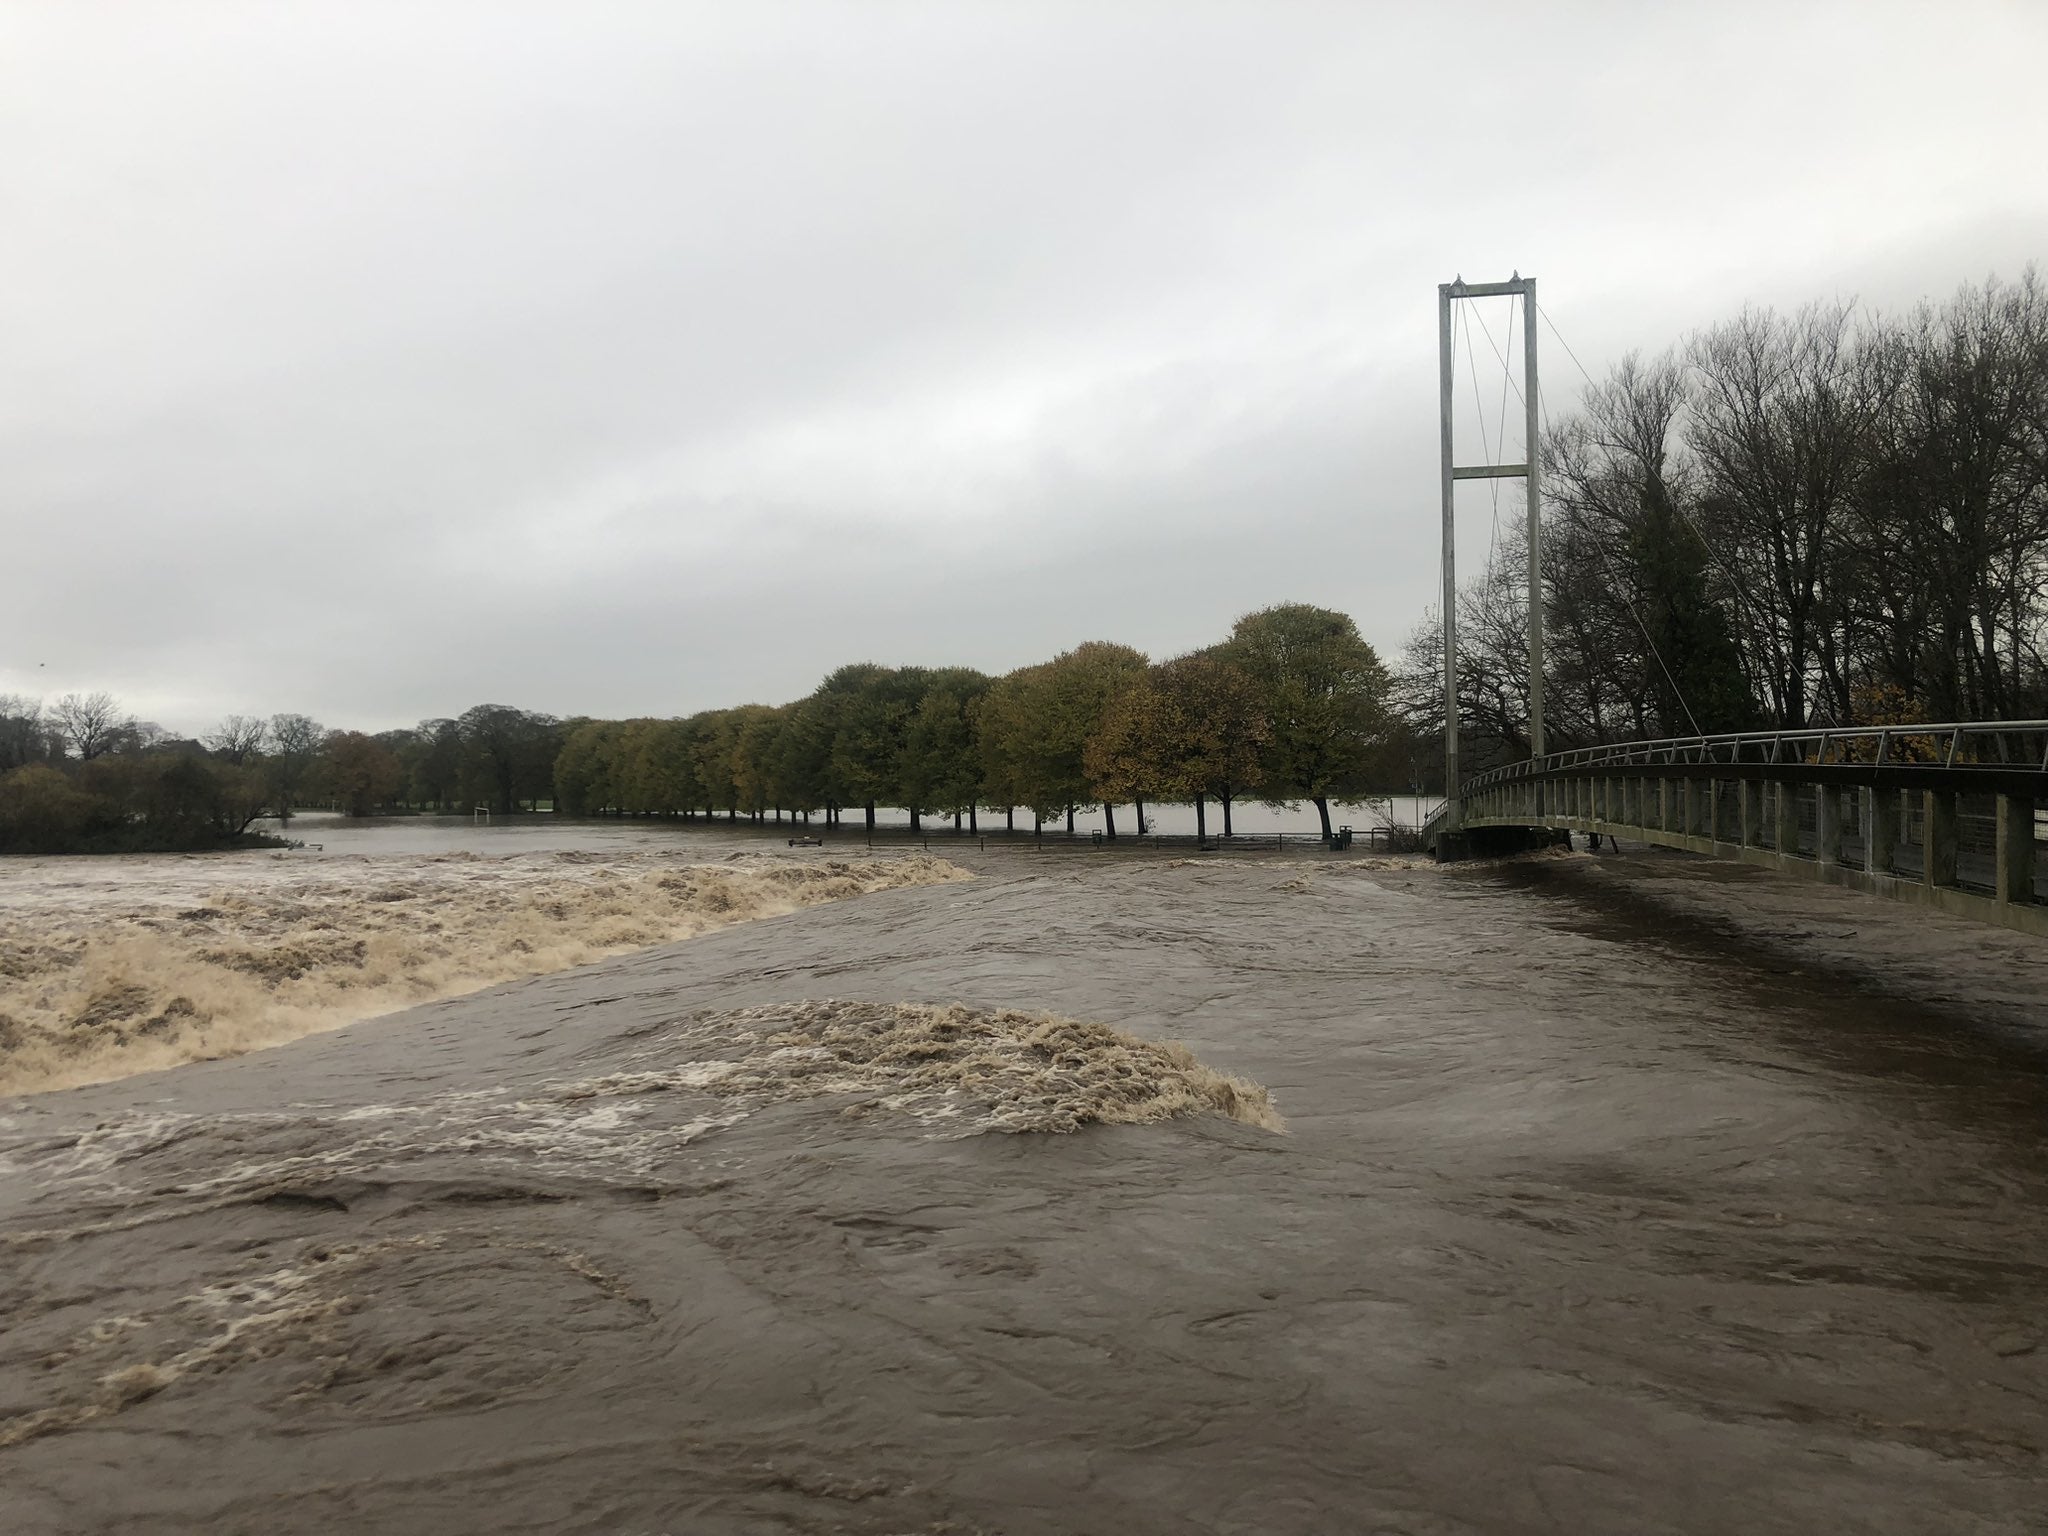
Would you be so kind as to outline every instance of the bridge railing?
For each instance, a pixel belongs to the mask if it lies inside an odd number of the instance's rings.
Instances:
[[[1423,829],[1440,857],[1462,857],[1473,848],[1527,843],[1532,828],[1638,838],[1654,844],[1756,863],[1901,899],[1912,899],[2048,936],[2048,891],[2040,813],[2048,803],[2048,720],[1892,724],[1660,738],[1567,749],[1487,771],[1462,784],[1452,813]]]
[[[1588,769],[1694,765],[1843,766],[1950,771],[1984,769],[2048,774],[2048,720],[1921,723],[1746,732],[1655,739],[1573,748],[1506,765],[1476,775],[1461,786],[1461,795],[1520,780],[1537,779]]]

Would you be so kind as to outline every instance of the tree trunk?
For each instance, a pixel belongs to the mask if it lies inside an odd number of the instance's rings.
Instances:
[[[1197,817],[1198,837],[1198,842],[1206,842],[1206,794],[1197,791],[1194,798],[1194,803]]]
[[[915,808],[910,808],[910,829],[915,834],[921,830],[921,813]]]
[[[1009,807],[1006,812],[1006,830],[1011,833],[1015,832],[1014,815],[1014,807]]]
[[[1066,806],[1066,830],[1069,837],[1073,836],[1075,828],[1074,824],[1075,812],[1075,806],[1070,805]]]
[[[1328,807],[1327,796],[1313,796],[1312,802],[1318,810],[1321,824],[1322,835],[1326,841],[1332,836],[1332,830]]]
[[[971,804],[968,810],[968,829],[971,835],[978,835],[978,807]]]
[[[1134,797],[1134,810],[1137,835],[1144,835],[1147,829],[1142,799]]]
[[[1034,836],[1042,838],[1042,816],[1034,810]]]
[[[865,817],[867,833],[871,838],[875,827],[875,806],[873,801],[865,803]]]
[[[1103,808],[1105,819],[1105,835],[1108,840],[1114,840],[1116,836],[1113,805],[1105,802]]]
[[[962,812],[956,810],[952,813],[953,817],[953,828],[956,834],[961,830],[962,824]]]
[[[1232,798],[1227,789],[1220,797],[1223,815],[1223,835],[1227,838],[1233,835],[1232,818]]]

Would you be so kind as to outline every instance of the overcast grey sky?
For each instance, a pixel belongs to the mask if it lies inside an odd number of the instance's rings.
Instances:
[[[799,695],[840,661],[965,663],[1000,672],[1094,637],[1168,654],[1218,638],[1238,612],[1292,598],[1344,608],[1391,655],[1436,583],[1435,284],[1533,273],[1564,337],[1593,370],[1740,308],[1844,294],[1893,309],[2048,254],[2048,4],[1197,4],[486,4],[5,2],[0,4],[0,692],[111,688],[141,715],[194,732],[230,711],[298,710],[372,730],[493,700],[566,713],[661,714]],[[1568,409],[1579,373],[1544,333],[1547,400]],[[1484,558],[1491,487],[1463,501],[1463,544]]]

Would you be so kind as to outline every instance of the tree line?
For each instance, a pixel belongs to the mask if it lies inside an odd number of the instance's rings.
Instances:
[[[1846,302],[1812,303],[1789,315],[1752,307],[1650,358],[1631,353],[1586,389],[1580,408],[1544,433],[1545,719],[1551,747],[1675,734],[2048,715],[2048,291],[2032,267],[2017,281],[1965,286],[1946,302],[1887,317]],[[1525,528],[1511,518],[1485,570],[1459,593],[1460,716],[1474,766],[1525,756],[1529,747]],[[1414,632],[1395,683],[1401,711],[1417,733],[1441,734],[1441,624],[1433,614]]]
[[[872,829],[878,806],[908,810],[914,827],[933,814],[976,829],[981,809],[1000,812],[1014,830],[1016,809],[1031,813],[1035,829],[1063,818],[1070,833],[1078,807],[1101,804],[1107,837],[1116,837],[1115,807],[1132,804],[1142,830],[1146,803],[1191,803],[1206,836],[1208,805],[1216,802],[1228,834],[1233,803],[1250,798],[1278,805],[1314,803],[1329,834],[1329,803],[1406,782],[1401,724],[1388,707],[1390,675],[1347,615],[1303,604],[1284,604],[1247,615],[1215,646],[1154,664],[1128,645],[1093,641],[999,677],[960,667],[842,666],[804,698],[779,706],[749,705],[673,719],[587,720],[570,727],[554,772],[559,805],[574,813],[823,817],[829,825],[856,809]]]
[[[329,807],[357,816],[399,809],[531,808],[549,800],[563,725],[553,717],[500,705],[479,705],[457,718],[423,721],[420,727],[375,733],[328,729],[304,714],[230,715],[200,738],[182,739],[128,714],[110,693],[67,694],[52,704],[18,695],[0,695],[0,852],[134,851],[229,846],[254,840],[251,829],[260,819],[288,817],[294,808]]]
[[[230,715],[203,737],[183,741],[126,714],[110,694],[68,695],[53,704],[0,695],[0,852],[219,846],[246,837],[257,820],[316,805],[358,816],[390,811],[555,810],[568,814],[840,819],[856,809],[871,829],[880,806],[977,825],[980,811],[1031,812],[1038,827],[1100,803],[1113,838],[1117,805],[1133,804],[1142,830],[1146,803],[1192,803],[1205,836],[1212,801],[1228,834],[1235,802],[1314,803],[1328,835],[1330,802],[1407,784],[1413,745],[1389,703],[1391,677],[1345,614],[1288,603],[1243,616],[1220,644],[1154,664],[1132,647],[1096,641],[998,677],[961,667],[840,666],[806,697],[780,706],[747,704],[678,718],[567,719],[495,704],[381,734],[328,729],[303,714]]]

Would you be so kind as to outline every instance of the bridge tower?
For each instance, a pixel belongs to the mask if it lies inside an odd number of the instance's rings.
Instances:
[[[1522,478],[1526,488],[1529,603],[1528,620],[1531,756],[1544,756],[1543,645],[1543,609],[1541,575],[1541,523],[1540,410],[1538,388],[1536,279],[1516,275],[1504,282],[1466,284],[1461,277],[1439,287],[1442,537],[1442,592],[1446,775],[1445,829],[1455,831],[1459,826],[1459,728],[1458,724],[1454,488],[1463,479]],[[1460,466],[1455,463],[1453,444],[1453,303],[1459,300],[1518,295],[1523,300],[1525,462]]]

